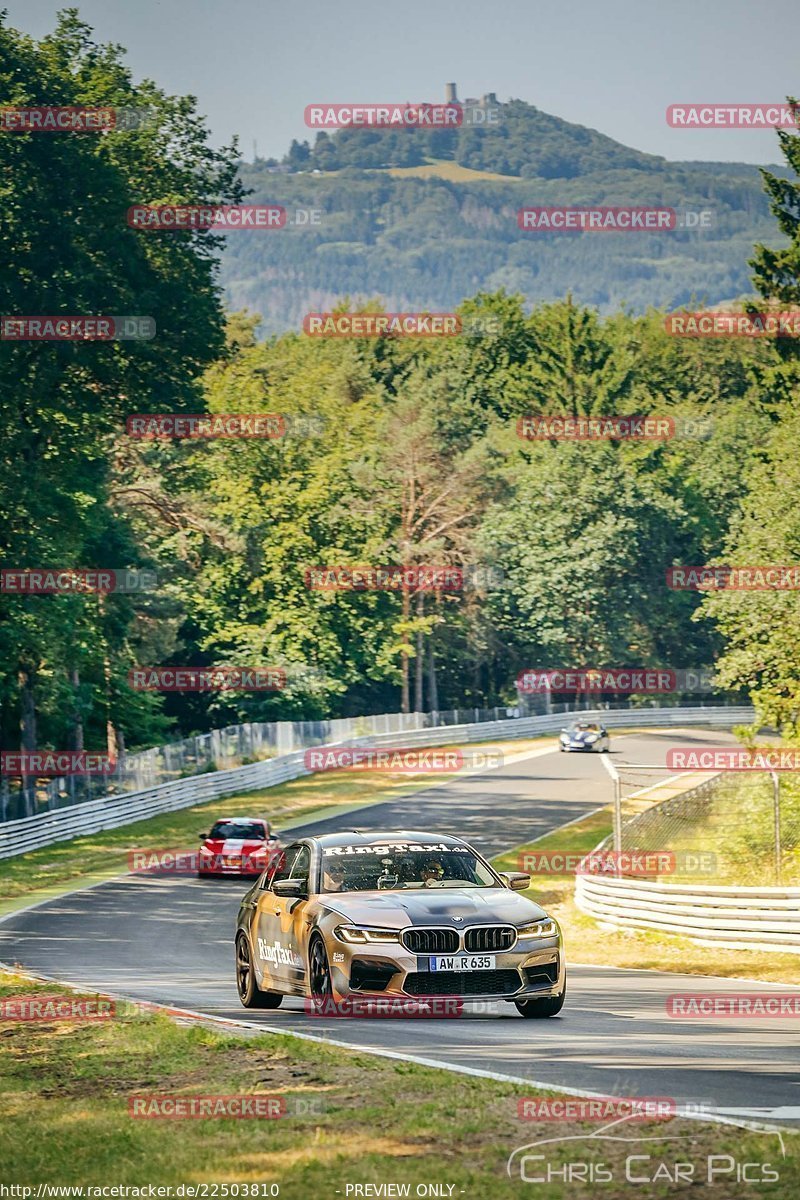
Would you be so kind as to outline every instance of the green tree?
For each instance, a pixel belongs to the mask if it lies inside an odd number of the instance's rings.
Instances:
[[[134,84],[116,46],[97,46],[73,9],[64,12],[53,34],[37,42],[0,23],[0,92],[6,105],[99,105],[149,110],[150,120],[138,129],[83,133],[8,133],[0,141],[0,309],[4,314],[145,315],[155,320],[156,335],[151,341],[1,343],[0,414],[3,429],[0,513],[3,561],[11,567],[126,567],[143,561],[108,500],[111,447],[128,412],[191,409],[198,404],[198,374],[223,349],[222,314],[214,262],[221,239],[201,233],[149,235],[126,227],[126,210],[135,203],[197,200],[236,201],[241,194],[234,146],[214,151],[191,99],[167,96],[152,83]],[[55,744],[81,735],[74,705],[102,715],[100,729],[105,739],[129,710],[127,696],[112,685],[131,655],[128,634],[136,612],[130,601],[112,595],[104,606],[83,597],[2,597],[9,657],[4,658],[2,734],[5,744]],[[63,707],[65,678],[76,695]]]
[[[713,619],[724,640],[724,650],[717,665],[723,684],[748,690],[757,711],[757,723],[771,724],[794,738],[800,733],[800,592],[779,590],[751,591],[721,590],[707,593],[700,613]],[[721,554],[712,561],[733,566],[786,565],[795,567],[800,561],[800,461],[797,451],[800,428],[800,403],[795,401],[771,436],[762,459],[757,459],[748,475],[748,491],[733,521]]]

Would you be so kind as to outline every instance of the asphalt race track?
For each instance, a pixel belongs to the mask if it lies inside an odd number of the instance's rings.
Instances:
[[[427,1019],[349,1020],[309,1017],[299,1000],[290,999],[276,1012],[248,1012],[239,1005],[234,982],[232,933],[240,896],[248,885],[236,881],[146,876],[123,877],[7,917],[0,925],[0,959],[69,982],[265,1026],[305,1032],[339,1041],[590,1092],[671,1097],[680,1103],[713,1105],[730,1117],[800,1125],[800,1019],[668,1019],[665,1014],[665,998],[675,992],[787,992],[789,988],[654,972],[570,965],[568,1000],[559,1018],[526,1022],[510,1004],[496,1003],[455,1020]],[[520,845],[611,800],[611,782],[598,755],[563,755],[554,750],[394,801],[301,827],[303,831],[424,829],[464,835],[487,855]],[[675,731],[611,738],[616,761],[658,763],[672,744],[722,744],[732,740],[724,733]],[[741,976],[749,975],[743,955]]]

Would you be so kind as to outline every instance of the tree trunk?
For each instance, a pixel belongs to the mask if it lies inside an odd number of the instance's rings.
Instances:
[[[438,713],[439,708],[437,675],[433,634],[430,634],[428,641],[428,688],[429,708],[432,713]]]
[[[70,681],[73,691],[73,705],[71,717],[71,749],[81,752],[84,748],[84,730],[80,702],[80,676],[78,667],[73,667],[70,673]]]
[[[401,710],[404,715],[410,713],[409,655],[404,649],[401,654],[401,673],[402,677],[401,692]],[[408,624],[410,617],[410,596],[407,586],[404,585],[402,593],[402,611],[403,625],[402,636],[405,641],[408,637]]]
[[[106,708],[106,731],[107,753],[112,762],[115,763],[117,758],[117,741],[116,732],[113,722],[113,695],[111,662],[108,650],[108,641],[104,638],[103,672],[104,677]],[[104,619],[106,610],[105,598],[102,593],[98,597],[98,603],[101,615]]]
[[[20,690],[20,745],[22,751],[36,751],[37,727],[35,701],[35,683],[36,677],[35,668],[28,665],[21,665],[18,676]],[[26,816],[34,815],[36,809],[35,798],[36,780],[31,776],[22,776],[22,791]]]
[[[424,637],[422,629],[418,629],[416,635],[415,685],[415,698],[414,711],[421,713],[424,708],[423,688],[424,668]],[[424,594],[421,590],[417,593],[416,614],[421,618],[424,614]]]

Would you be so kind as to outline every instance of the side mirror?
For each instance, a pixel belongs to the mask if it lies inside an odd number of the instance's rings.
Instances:
[[[288,880],[280,880],[273,883],[272,888],[273,894],[279,897],[289,898],[294,897],[302,897],[307,895],[308,885],[308,881],[299,879],[290,879]]]
[[[506,882],[508,887],[512,890],[526,890],[530,884],[530,875],[526,873],[516,872],[501,872],[501,876]]]
[[[202,841],[203,841],[207,840],[209,836],[208,832],[201,832],[198,834],[198,838]]]
[[[279,834],[273,832],[268,835],[268,840],[271,841],[278,841],[279,839]]]

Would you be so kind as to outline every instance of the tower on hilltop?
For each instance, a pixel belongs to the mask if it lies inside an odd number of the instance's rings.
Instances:
[[[497,96],[495,92],[488,93],[479,98],[468,98],[463,101],[458,101],[457,90],[457,84],[454,82],[449,82],[445,84],[445,99],[447,104],[461,104],[466,108],[477,107],[485,109],[485,108],[498,106],[500,102],[497,100]]]

